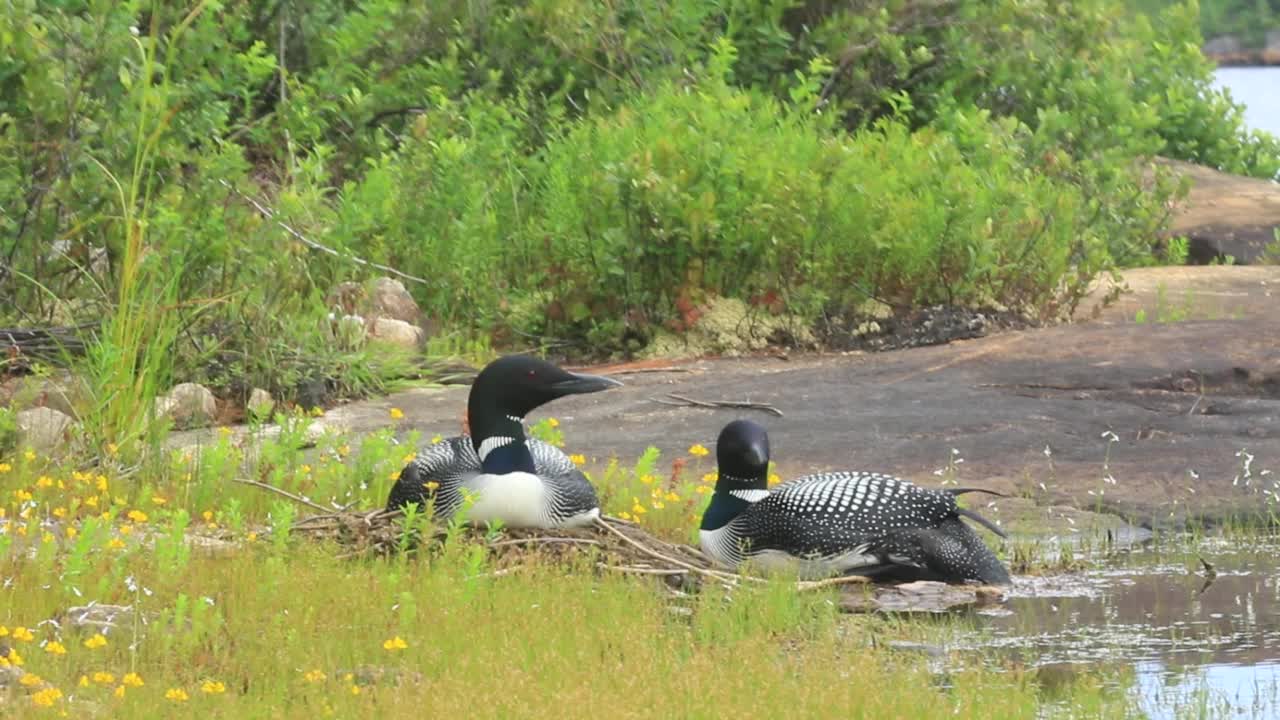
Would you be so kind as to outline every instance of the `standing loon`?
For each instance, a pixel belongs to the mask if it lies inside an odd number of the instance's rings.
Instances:
[[[540,528],[571,527],[589,524],[599,516],[599,503],[593,486],[560,449],[536,439],[526,438],[522,422],[525,415],[537,407],[564,395],[597,392],[621,385],[618,381],[605,377],[568,372],[542,360],[521,354],[496,359],[481,371],[470,390],[468,405],[469,436],[454,436],[434,445],[405,467],[388,497],[387,510],[394,510],[413,502],[424,508],[434,500],[434,517],[445,522],[461,509],[466,495],[474,498],[466,519],[475,525],[500,521],[509,526]]]
[[[700,528],[700,547],[715,563],[732,568],[748,560],[766,570],[788,569],[808,578],[848,574],[895,580],[977,581],[997,585],[1010,584],[1009,572],[975,532],[959,518],[968,516],[1004,538],[1004,532],[976,514],[957,506],[955,498],[969,489],[929,490],[889,475],[857,472],[830,472],[799,477],[768,491],[769,442],[766,430],[752,422],[738,419],[723,428],[717,442],[718,479],[712,499],[703,516]]]

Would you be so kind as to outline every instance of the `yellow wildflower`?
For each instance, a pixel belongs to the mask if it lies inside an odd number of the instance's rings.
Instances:
[[[12,629],[12,637],[16,640],[22,642],[30,642],[34,640],[34,636],[28,628],[21,626],[19,626]]]
[[[206,522],[212,522],[214,518],[214,514],[211,510],[207,510],[202,512],[202,519]]]
[[[669,502],[679,502],[680,498],[679,495],[673,492],[667,492],[665,496],[665,500]]]
[[[115,681],[115,677],[112,673],[101,671],[93,673],[92,678],[95,683],[102,684],[113,684]]]
[[[201,691],[207,694],[220,694],[225,692],[226,688],[223,682],[217,681],[205,680],[202,684]]]
[[[221,437],[229,437],[233,432],[231,428],[226,426],[222,426],[218,428],[218,432]]]
[[[104,493],[108,491],[109,486],[109,482],[107,478],[103,475],[98,475],[96,479],[96,486],[99,492]]]
[[[65,655],[67,651],[65,647],[59,641],[49,641],[45,647],[45,652],[56,655]]]
[[[124,525],[119,528],[120,534],[124,535],[128,535],[132,534],[133,530],[133,526],[128,525]]]
[[[9,653],[6,659],[8,663],[14,666],[19,667],[24,664],[24,660],[15,648],[10,648]]]
[[[631,510],[632,514],[635,515],[637,520],[639,519],[639,516],[647,512],[643,505],[641,505],[639,500],[633,497],[633,506]]]
[[[300,469],[301,473],[305,474],[309,474],[312,470],[311,466],[307,464],[303,464]]]
[[[351,695],[359,695],[361,692],[360,686],[352,684],[350,688]]]
[[[87,649],[95,649],[107,645],[107,639],[101,633],[97,633],[84,641],[83,644]]]
[[[27,449],[24,453],[24,458],[28,461],[33,461],[36,459],[37,455],[32,449]]]
[[[653,484],[656,480],[655,476],[647,474],[639,478],[643,484]]]
[[[550,428],[557,428],[560,424],[557,418],[551,417],[553,418],[548,418],[547,422]]]
[[[113,456],[118,454],[119,450],[118,446],[114,443],[108,443],[106,447],[107,454]]]
[[[41,540],[43,544],[48,544],[54,542],[54,536],[48,532],[44,532]]]
[[[32,493],[24,489],[20,488],[14,491],[13,494],[16,499],[21,502],[31,500],[33,497]],[[0,467],[5,467],[4,463],[0,463]]]
[[[0,625],[0,637],[5,637],[9,635],[9,631],[7,627],[3,625]]]
[[[127,546],[119,537],[113,538],[106,544],[109,549],[118,550],[123,549]]]
[[[715,484],[718,478],[717,473],[713,472],[709,472],[704,474],[701,479],[702,483],[710,485]]]
[[[697,457],[702,457],[708,455],[710,451],[704,446],[700,444],[695,444],[689,448],[688,453]]]
[[[631,520],[632,518],[631,513],[626,512],[619,513],[619,518],[623,520]]]
[[[700,495],[704,495],[711,491],[711,489],[704,485],[700,485],[695,488],[695,492]]]
[[[410,453],[405,455],[402,461],[404,465],[408,465],[416,460],[416,453]]]
[[[81,687],[89,687],[91,684],[90,680],[88,676],[82,674],[79,679],[77,684]]]
[[[393,637],[393,638],[386,640],[383,644],[384,649],[390,651],[405,650],[408,646],[407,644],[403,639],[398,636]]]
[[[584,465],[586,461],[585,455],[579,454],[573,454],[568,457],[574,465],[580,466]]]
[[[768,485],[772,486],[778,484],[782,482],[782,480],[778,474],[773,473],[768,476]]]
[[[389,414],[392,420],[400,420],[404,418],[404,414],[402,410],[398,408],[394,407],[389,410]]]
[[[188,694],[180,688],[169,688],[165,694],[165,698],[174,702],[186,702],[189,698]]]
[[[113,690],[113,695],[118,698],[123,698],[125,695],[126,689],[124,685],[120,685]]]
[[[249,542],[254,542],[257,538],[257,533],[252,531],[247,534],[246,539]]]
[[[44,475],[37,477],[36,486],[42,488],[47,488],[52,487],[54,483],[53,479]]]
[[[92,507],[96,508],[98,505],[98,498],[95,496],[89,496],[84,499],[84,504],[88,507]]]
[[[652,501],[652,505],[654,509],[661,509],[665,508],[665,504],[660,501]]]
[[[78,533],[77,529],[73,526],[67,526],[64,532],[65,535],[68,540],[74,539]]]
[[[443,441],[444,437],[440,434],[435,434],[431,439],[431,444],[437,444]]]
[[[148,516],[141,511],[135,509],[128,512],[126,517],[133,522],[138,523],[144,523],[148,520]]]
[[[310,411],[310,414],[315,417],[321,417],[324,413],[323,409],[318,406],[313,406]]]
[[[31,696],[32,702],[38,706],[49,707],[62,697],[63,693],[59,689],[50,687],[35,693]]]
[[[152,504],[157,506],[161,506],[167,503],[167,499],[161,496],[157,495],[152,497],[151,500]]]
[[[43,679],[39,676],[33,673],[27,673],[22,675],[19,681],[21,685],[29,687],[43,683]]]
[[[142,678],[136,672],[130,672],[123,676],[121,680],[122,684],[126,686],[136,687],[140,687],[144,685]]]
[[[304,679],[310,683],[316,683],[324,681],[326,677],[325,673],[319,669],[314,669],[304,673]]]
[[[345,444],[337,448],[337,452],[340,457],[345,457],[349,455],[351,450],[349,445]]]
[[[435,481],[429,481],[423,484],[423,486],[426,490],[431,491],[435,491],[439,486],[439,482]]]
[[[10,464],[2,462],[0,462],[0,474],[8,473],[12,468]]]
[[[64,518],[67,512],[65,507],[58,507],[52,510],[52,515],[57,518]]]

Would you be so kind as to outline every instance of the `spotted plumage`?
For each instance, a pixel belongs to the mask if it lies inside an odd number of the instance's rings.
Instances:
[[[567,394],[595,392],[621,384],[608,378],[567,372],[541,360],[524,356],[507,356],[491,363],[479,374],[468,399],[468,417],[472,435],[451,437],[426,449],[403,470],[388,499],[387,509],[397,509],[414,502],[422,508],[430,507],[436,520],[447,521],[465,507],[468,522],[486,525],[498,521],[513,527],[570,527],[589,523],[599,516],[598,500],[592,485],[561,450],[542,441],[525,437],[522,420],[527,413],[544,403]]]
[[[736,421],[722,431],[716,454],[721,471],[714,496],[703,519],[700,537],[703,550],[721,565],[736,566],[746,561],[768,569],[788,568],[810,577],[837,574],[857,574],[889,579],[975,580],[995,584],[1009,583],[1007,570],[961,516],[972,518],[1001,534],[998,528],[956,504],[955,496],[968,490],[930,490],[882,473],[834,472],[803,476],[767,491],[768,439],[763,428],[747,421]]]

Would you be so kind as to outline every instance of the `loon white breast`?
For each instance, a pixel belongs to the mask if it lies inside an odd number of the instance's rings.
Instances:
[[[703,518],[699,539],[704,552],[720,565],[735,567],[745,562],[764,570],[784,569],[808,577],[854,573],[888,579],[939,579],[953,582],[974,580],[992,584],[1008,584],[1008,572],[973,529],[959,519],[967,516],[1003,536],[999,529],[981,517],[956,505],[955,496],[968,490],[929,490],[892,476],[877,473],[835,472],[809,475],[786,482],[771,492],[767,489],[769,447],[767,434],[761,426],[746,420],[728,423],[717,441],[718,478],[715,492]]]
[[[468,402],[468,418],[472,435],[451,437],[426,449],[403,470],[388,499],[387,509],[399,509],[410,503],[432,507],[435,519],[446,522],[466,507],[466,521],[477,524],[491,524],[497,521],[512,527],[568,527],[587,524],[599,516],[599,503],[593,486],[562,451],[548,444],[525,436],[522,419],[532,410],[563,395],[598,392],[621,384],[611,378],[567,372],[549,363],[526,355],[501,357],[482,370],[471,389]]]

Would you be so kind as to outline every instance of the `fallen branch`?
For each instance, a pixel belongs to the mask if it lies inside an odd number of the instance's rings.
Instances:
[[[760,410],[783,418],[783,413],[775,407],[769,404],[746,401],[720,400],[699,400],[669,392],[666,396],[672,400],[666,400],[658,398],[649,398],[655,402],[666,405],[680,407],[700,407],[716,409],[721,408],[736,408]]]
[[[688,574],[687,571],[680,569],[650,568],[629,566],[617,566],[604,563],[597,563],[597,566],[607,570],[629,574],[653,575],[664,576],[676,576]]]
[[[249,485],[270,491],[281,495],[306,506],[326,513],[331,510],[308,499],[268,484],[253,480],[238,478],[233,479],[238,483]]]
[[[854,584],[867,584],[872,582],[870,578],[856,575],[849,575],[813,581],[797,581],[797,591],[804,592]]]
[[[345,254],[311,239],[278,218],[272,210],[248,195],[242,192],[223,179],[218,179],[221,184],[253,206],[256,210],[266,218],[273,221],[290,235],[310,248],[324,252],[333,256],[350,260],[358,264],[374,268],[423,285],[432,285],[429,281],[403,272],[389,266],[369,261],[349,253]]]
[[[610,532],[647,555],[666,563],[734,587],[739,580],[746,579],[760,582],[756,578],[700,568],[685,562],[664,555],[643,545],[603,520],[597,520],[596,524]]]

